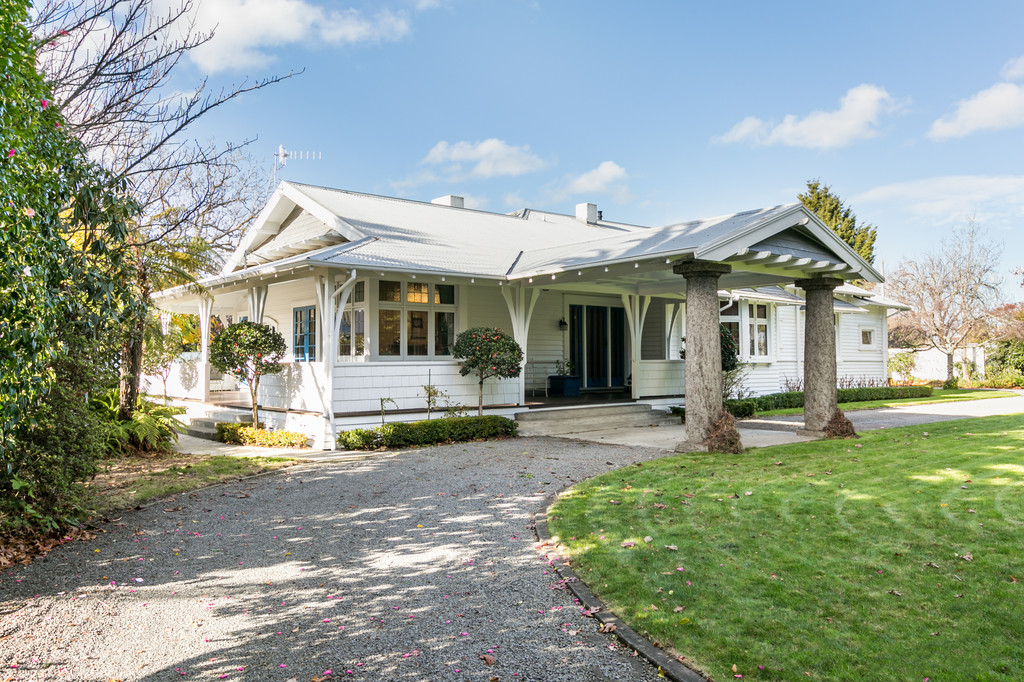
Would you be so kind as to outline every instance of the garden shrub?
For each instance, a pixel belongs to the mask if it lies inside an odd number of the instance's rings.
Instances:
[[[185,431],[185,425],[175,417],[186,412],[185,407],[162,405],[141,397],[136,400],[136,408],[128,419],[122,419],[120,413],[120,393],[116,387],[95,394],[89,402],[89,406],[107,426],[105,432],[107,455],[123,455],[144,452],[170,452],[172,443],[177,442],[178,434]]]
[[[251,423],[240,423],[222,422],[216,424],[217,440],[227,443],[240,445],[270,447],[307,448],[309,439],[305,434],[297,432],[278,430],[271,431],[264,428],[264,424],[260,423],[258,428],[253,428]]]
[[[379,447],[378,442],[378,435],[376,429],[354,429],[342,432],[338,435],[337,442],[339,448],[352,450],[363,449],[375,449]]]
[[[513,436],[516,434],[517,425],[515,421],[502,416],[489,415],[485,416],[446,418],[413,422],[409,423],[393,422],[371,429],[354,429],[342,432],[338,435],[337,444],[340,449],[361,449],[395,448]]]
[[[726,410],[739,419],[750,417],[756,413],[780,409],[802,408],[804,404],[804,392],[792,391],[747,398],[740,400],[726,400],[724,404]],[[880,386],[876,387],[847,388],[837,389],[837,403],[845,403],[878,400],[891,400],[895,399],[929,397],[933,395],[933,389],[928,386]]]
[[[92,478],[97,472],[97,462],[106,454],[108,435],[113,426],[98,413],[88,408],[80,396],[56,385],[32,413],[32,422],[25,420],[15,430],[11,452],[16,456],[0,458],[0,464],[7,473],[0,478],[0,532],[27,528],[55,530],[74,521],[86,510],[88,498],[82,483]]]

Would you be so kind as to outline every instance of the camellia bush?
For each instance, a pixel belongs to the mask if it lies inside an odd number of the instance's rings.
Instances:
[[[488,377],[512,378],[520,376],[524,356],[520,345],[510,336],[500,329],[488,327],[470,328],[459,334],[454,345],[453,354],[455,359],[462,360],[460,373],[463,377],[474,373],[478,378],[478,416],[482,416],[484,382]]]
[[[229,326],[219,334],[211,345],[210,352],[211,363],[223,372],[229,372],[247,383],[252,399],[253,425],[258,425],[258,386],[263,375],[280,373],[284,367],[280,364],[287,351],[285,339],[280,333],[265,324],[244,321]]]

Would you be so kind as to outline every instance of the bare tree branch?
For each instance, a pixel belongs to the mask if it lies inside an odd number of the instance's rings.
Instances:
[[[949,240],[942,242],[939,250],[927,253],[918,260],[903,260],[889,280],[890,290],[895,297],[913,308],[893,317],[892,326],[899,337],[921,340],[947,355],[947,378],[952,379],[954,351],[983,336],[990,311],[998,304],[1000,282],[998,271],[1002,248],[999,243],[987,240],[972,217],[966,227],[955,231]]]

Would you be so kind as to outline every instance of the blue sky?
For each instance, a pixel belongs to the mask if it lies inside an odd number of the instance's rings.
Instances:
[[[308,0],[201,0],[199,25],[219,25],[215,38],[192,56],[181,77],[209,76],[212,87],[305,68],[303,75],[234,102],[202,122],[191,134],[221,141],[256,138],[251,153],[269,169],[279,143],[289,150],[320,152],[321,160],[292,160],[278,177],[334,187],[425,200],[450,193],[464,195],[469,206],[503,212],[526,206],[571,213],[576,202],[595,202],[609,220],[658,225],[793,201],[809,179],[818,178],[839,193],[861,219],[878,225],[877,264],[891,269],[900,259],[938,248],[941,239],[972,216],[1006,248],[1004,293],[1010,300],[1024,297],[1010,270],[1024,266],[1024,2],[699,3],[543,2],[460,0],[389,0],[361,3]]]

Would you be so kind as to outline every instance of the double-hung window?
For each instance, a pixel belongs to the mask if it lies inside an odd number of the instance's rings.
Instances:
[[[349,303],[341,314],[338,354],[342,358],[353,358],[365,355],[365,281],[357,281],[350,294]]]
[[[731,334],[738,349],[743,347],[740,344],[740,307],[738,301],[733,301],[726,307],[720,310],[720,322]]]
[[[729,331],[736,343],[742,358],[749,362],[769,362],[773,351],[771,337],[770,308],[769,304],[732,301],[720,309],[720,322]]]
[[[378,355],[382,357],[447,357],[451,356],[455,332],[455,286],[450,284],[380,280],[378,286]]]
[[[293,309],[293,357],[296,362],[314,362],[316,358],[316,306],[307,306]]]
[[[747,305],[748,311],[748,330],[749,334],[748,345],[748,356],[753,360],[766,361],[769,357],[770,346],[769,341],[769,309],[767,304],[756,304],[752,303]]]

